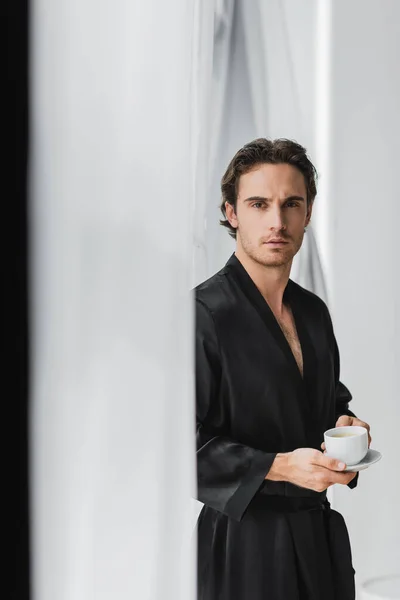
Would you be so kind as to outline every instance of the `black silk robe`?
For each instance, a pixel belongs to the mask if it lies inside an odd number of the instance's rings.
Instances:
[[[347,531],[342,515],[330,508],[325,492],[319,493],[284,482],[266,481],[266,476],[277,453],[308,447],[320,450],[324,431],[334,426],[338,417],[343,414],[354,415],[349,409],[350,392],[339,380],[339,354],[328,309],[321,299],[289,280],[283,297],[292,309],[303,354],[304,373],[302,377],[288,342],[267,303],[236,256],[232,256],[222,270],[195,289],[196,307],[196,402],[198,498],[204,505],[197,523],[198,545],[198,600],[354,600],[354,568]],[[357,483],[357,477],[348,485],[353,488]]]

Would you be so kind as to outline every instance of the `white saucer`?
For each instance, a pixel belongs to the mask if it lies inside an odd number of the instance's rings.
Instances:
[[[382,458],[382,454],[376,450],[372,449],[369,449],[365,457],[358,463],[354,465],[348,465],[344,472],[357,472],[366,469],[373,464],[377,462]]]

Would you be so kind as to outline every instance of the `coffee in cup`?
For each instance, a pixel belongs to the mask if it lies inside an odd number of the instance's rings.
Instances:
[[[355,465],[364,458],[368,451],[368,432],[366,428],[358,426],[344,426],[331,429],[324,433],[324,438],[327,456],[343,461],[347,465]]]

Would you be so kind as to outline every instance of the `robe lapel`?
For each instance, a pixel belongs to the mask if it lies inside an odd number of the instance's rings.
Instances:
[[[243,266],[233,253],[226,266],[234,275],[240,287],[259,314],[262,320],[274,338],[285,357],[296,383],[300,388],[304,388],[304,381],[290,346],[280,326],[268,304]],[[292,310],[298,332],[299,339],[303,355],[303,374],[306,378],[307,360],[307,354],[303,345],[302,327],[298,328],[298,316],[293,306],[291,305]],[[290,279],[284,293],[284,299],[290,303],[291,297],[291,282]]]

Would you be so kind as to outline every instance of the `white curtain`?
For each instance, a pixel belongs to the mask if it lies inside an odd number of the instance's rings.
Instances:
[[[32,336],[33,378],[31,425],[33,597],[37,600],[156,600],[189,600],[195,597],[195,564],[192,544],[190,501],[195,485],[192,313],[189,291],[192,277],[194,164],[193,95],[197,84],[193,80],[194,40],[199,40],[195,15],[200,3],[193,0],[177,0],[173,3],[122,1],[33,0],[31,42],[32,120],[31,175]]]
[[[221,135],[223,119],[226,108],[227,97],[226,97],[229,72],[231,45],[232,30],[233,28],[234,0],[215,0],[215,17],[214,34],[213,57],[212,87],[211,110],[209,117],[211,124],[211,129],[209,159],[210,168],[213,169],[217,158],[219,140]]]
[[[247,110],[250,106],[248,91],[247,72],[242,69],[245,62],[243,33],[236,0],[221,0],[217,3],[214,47],[212,104],[213,121],[210,157],[205,226],[205,233],[207,256],[207,276],[211,276],[224,265],[234,249],[234,243],[225,229],[220,226],[219,221],[222,216],[220,212],[220,181],[228,163],[238,148],[252,137],[252,128],[249,122]]]
[[[206,221],[205,214],[207,198],[209,171],[209,160],[213,128],[212,123],[212,104],[214,45],[215,10],[213,2],[204,2],[200,0],[195,0],[194,30],[195,36],[193,50],[192,79],[193,103],[192,133],[193,179],[193,198],[194,202],[193,211],[194,242],[192,280],[193,287],[205,279],[207,274]]]
[[[213,255],[214,249],[212,243],[215,221],[208,218],[209,206],[215,204],[215,199],[210,192],[210,182],[215,172],[215,166],[218,161],[219,145],[221,138],[227,99],[226,95],[229,69],[234,0],[216,0],[208,2],[197,0],[197,17],[198,36],[195,43],[194,63],[193,67],[195,87],[194,98],[195,102],[194,129],[195,182],[194,239],[194,253],[193,286],[204,281],[210,273],[210,263],[214,264]]]
[[[313,80],[313,65],[309,58],[313,56],[313,48],[307,47],[307,41],[302,39],[297,40],[291,33],[291,24],[296,22],[296,12],[311,10],[308,2],[299,7],[292,2],[255,0],[250,3],[239,2],[240,12],[243,23],[246,48],[247,66],[250,84],[252,110],[257,137],[287,137],[305,145],[312,155],[315,143],[314,138],[315,123],[309,107],[313,105],[313,91],[315,84]],[[327,293],[324,274],[312,225],[310,225],[301,250],[294,260],[291,277],[301,285],[327,300]],[[312,64],[307,70],[307,62]]]
[[[210,151],[211,162],[208,174],[208,193],[203,231],[205,238],[205,260],[207,277],[223,266],[234,249],[234,244],[225,230],[219,226],[220,179],[229,161],[240,146],[256,137],[287,137],[298,141],[307,147],[312,159],[316,161],[315,72],[315,6],[309,1],[300,6],[293,0],[254,0],[247,2],[240,0],[221,0],[216,18],[212,98],[213,122],[218,125],[211,130],[210,143],[214,151]],[[327,301],[327,291],[318,240],[310,224],[301,250],[294,261],[291,277]],[[320,215],[325,207],[318,207],[318,198],[315,206]],[[299,21],[304,25],[300,28],[296,26]]]

